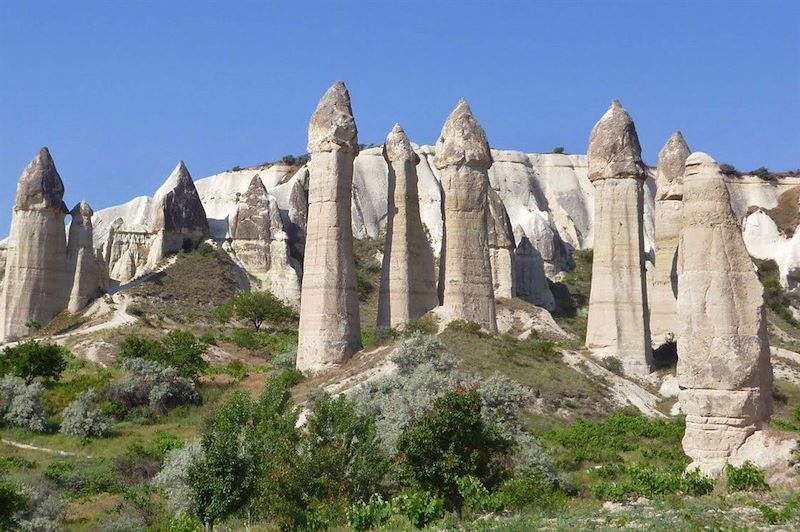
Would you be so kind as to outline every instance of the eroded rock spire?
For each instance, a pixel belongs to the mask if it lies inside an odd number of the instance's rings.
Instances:
[[[349,93],[342,82],[336,82],[322,97],[309,123],[308,148],[310,153],[307,227],[301,300],[297,368],[308,372],[319,372],[345,361],[361,346],[360,321],[352,236],[351,214],[353,161],[358,150],[357,131],[350,104]]]
[[[637,374],[648,374],[653,368],[644,260],[643,185],[646,174],[638,138],[633,120],[616,99],[610,108],[592,129],[588,150],[588,175],[595,187],[595,221],[592,278],[586,339],[586,346],[600,357],[615,356],[621,361],[626,372]]]
[[[401,327],[412,319],[418,318],[439,304],[433,270],[433,254],[422,224],[419,207],[418,178],[416,167],[420,161],[400,124],[396,124],[387,137],[384,145],[383,154],[388,166],[388,217],[380,287],[377,323],[379,327]]]
[[[444,201],[444,270],[440,272],[440,291],[443,295],[443,312],[446,320],[463,320],[476,323],[490,331],[497,331],[496,316],[487,226],[488,214],[487,194],[489,186],[488,171],[493,161],[485,133],[473,115],[466,101],[462,99],[446,121],[436,146],[434,164],[440,170]]]
[[[677,377],[682,390],[679,396],[681,410],[686,416],[686,430],[683,440],[683,449],[694,461],[690,468],[697,466],[705,473],[716,474],[754,432],[767,421],[771,412],[772,374],[762,285],[758,279],[730,204],[730,197],[719,168],[709,155],[697,151],[686,160],[683,207],[683,226],[680,237],[680,254],[678,304],[679,327]]]

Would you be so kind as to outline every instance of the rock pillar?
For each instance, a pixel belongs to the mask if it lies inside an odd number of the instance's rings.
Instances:
[[[744,243],[741,230],[731,209],[729,194],[718,166],[708,154],[697,152],[686,160],[683,202],[683,225],[680,237],[678,309],[678,381],[682,390],[679,395],[681,411],[686,414],[686,431],[683,440],[684,451],[704,473],[719,474],[727,460],[769,417],[771,410],[772,376],[762,287]]]
[[[487,197],[489,185],[488,171],[493,161],[485,133],[473,115],[467,102],[462,99],[448,118],[437,142],[434,163],[440,172],[444,199],[444,273],[440,272],[440,280],[444,285],[440,290],[443,295],[443,313],[446,320],[463,320],[476,323],[490,331],[497,331],[493,283],[487,231],[488,210]]]
[[[103,269],[104,264],[97,259],[93,244],[92,208],[83,200],[76,205],[70,213],[72,218],[69,230],[69,238],[67,246],[67,261],[70,273],[72,277],[72,282],[68,306],[68,310],[73,313],[82,309],[93,299],[99,296],[104,283],[105,273]]]
[[[31,319],[45,325],[67,306],[71,284],[67,263],[65,226],[64,221],[67,210],[63,201],[64,187],[48,149],[43,147],[23,172],[18,183],[7,251],[6,267],[0,299],[0,340],[8,340],[21,337],[31,332],[26,325]]]
[[[422,224],[419,207],[418,180],[416,168],[420,161],[401,126],[397,123],[385,140],[383,154],[388,166],[388,215],[379,298],[377,325],[381,327],[400,327],[410,320],[421,316],[439,304],[433,270],[433,254]]]
[[[621,361],[626,372],[634,374],[647,374],[653,369],[645,272],[643,210],[643,186],[647,171],[641,157],[641,150],[634,122],[616,99],[611,107],[594,127],[591,133],[587,155],[588,161],[588,177],[595,187],[595,221],[592,277],[586,338],[586,346],[600,356],[615,356]]]
[[[361,346],[360,323],[351,220],[351,206],[353,162],[358,150],[357,131],[351,108],[349,94],[343,82],[336,82],[323,96],[310,120],[308,150],[310,154],[307,226],[301,297],[297,369],[309,372],[319,372],[345,361]]]
[[[671,137],[659,153],[656,175],[657,190],[655,200],[655,267],[652,278],[652,289],[649,294],[650,324],[652,339],[655,346],[674,340],[677,327],[677,304],[678,282],[677,262],[678,258],[678,243],[682,221],[683,178],[686,158],[690,155],[690,150],[681,133],[677,131]]]

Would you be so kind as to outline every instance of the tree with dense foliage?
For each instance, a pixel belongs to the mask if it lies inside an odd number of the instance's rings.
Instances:
[[[508,470],[504,462],[511,445],[496,425],[485,421],[481,414],[481,397],[477,390],[457,389],[449,392],[435,401],[432,409],[422,413],[413,418],[408,428],[397,441],[398,461],[403,476],[411,485],[443,495],[451,507],[460,508],[461,502],[457,480],[468,475],[479,479],[486,488],[491,490],[502,481]]]
[[[208,367],[208,363],[203,357],[209,345],[198,340],[190,331],[174,330],[168,333],[160,340],[155,340],[133,335],[126,338],[120,343],[120,358],[137,358],[157,362],[166,367],[173,367],[184,377],[189,378],[196,381],[199,377]]]
[[[6,347],[0,357],[0,373],[4,374],[11,373],[25,380],[25,384],[31,384],[35,378],[40,377],[46,381],[51,380],[57,381],[66,367],[68,358],[72,355],[66,348],[56,344],[48,343],[41,343],[35,340],[29,340],[12,347]]]
[[[258,332],[265,321],[275,323],[284,323],[296,317],[296,312],[290,307],[285,304],[278,298],[269,292],[253,292],[239,291],[233,297],[232,302],[235,315],[239,318],[252,324],[255,330]]]
[[[0,529],[5,530],[16,530],[19,523],[15,517],[17,513],[26,509],[28,502],[28,498],[17,484],[12,480],[7,478],[4,470],[0,470]]]

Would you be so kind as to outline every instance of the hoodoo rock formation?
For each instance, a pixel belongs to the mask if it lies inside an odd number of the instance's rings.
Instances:
[[[487,201],[488,205],[487,218],[488,241],[492,271],[494,293],[496,298],[511,298],[516,295],[514,274],[515,242],[510,220],[507,212],[499,195],[490,186],[488,190]]]
[[[377,323],[379,327],[400,327],[411,319],[418,318],[439,304],[433,268],[433,254],[422,224],[419,207],[418,178],[416,168],[420,161],[401,126],[397,123],[385,140],[383,155],[389,167],[388,194],[388,218],[380,286]]]
[[[67,262],[72,281],[72,285],[67,309],[74,313],[85,307],[89,301],[99,296],[101,292],[106,286],[107,273],[104,264],[96,255],[93,245],[92,209],[84,200],[74,207],[70,213],[72,219],[69,229],[69,237],[67,245]]]
[[[516,296],[528,302],[545,308],[549,310],[554,310],[556,306],[554,297],[549,287],[544,267],[544,260],[541,254],[534,246],[525,234],[521,227],[517,225],[514,232],[518,242],[515,252],[514,268]]]
[[[290,264],[293,260],[289,256],[288,238],[283,229],[279,210],[275,198],[268,194],[259,175],[254,175],[247,190],[241,197],[239,203],[229,218],[229,229],[232,240],[231,247],[237,258],[254,281],[254,289],[267,290],[290,304],[297,304],[300,300],[300,287],[297,273]]]
[[[318,372],[344,361],[361,346],[360,320],[353,249],[351,218],[351,206],[353,162],[358,151],[357,130],[352,112],[349,94],[343,82],[336,82],[323,96],[310,120],[307,147],[310,154],[307,226],[300,314],[297,368],[303,371]]]
[[[26,323],[32,320],[45,324],[66,307],[72,282],[68,274],[66,246],[66,235],[64,221],[67,210],[63,201],[64,187],[48,149],[43,147],[23,172],[18,183],[9,239],[7,243],[6,266],[0,303],[0,340],[21,337],[30,332]]]
[[[652,339],[656,346],[674,339],[677,323],[677,309],[678,275],[677,267],[678,253],[678,243],[682,222],[683,177],[686,159],[691,153],[680,131],[676,131],[671,137],[659,153],[656,175],[657,192],[655,200],[655,267],[652,277],[651,291],[649,293],[650,324]]]
[[[588,176],[595,188],[595,217],[593,263],[586,340],[586,346],[600,356],[614,356],[621,360],[626,372],[634,374],[647,374],[654,368],[650,335],[644,259],[643,185],[647,175],[634,122],[617,100],[593,128],[590,137],[588,151]]]
[[[493,281],[489,249],[487,223],[489,178],[488,171],[493,161],[485,133],[473,115],[467,102],[462,99],[448,118],[444,125],[436,146],[435,165],[440,172],[444,199],[444,235],[443,267],[439,273],[445,320],[460,319],[478,324],[490,331],[497,331]]]
[[[704,473],[714,474],[720,472],[725,463],[768,418],[771,412],[772,372],[767,334],[763,291],[744,243],[741,231],[731,208],[729,193],[716,162],[708,154],[697,152],[686,160],[683,202],[683,225],[680,237],[678,309],[679,320],[677,376],[681,390],[679,397],[682,412],[686,414],[686,430],[683,442],[684,451]]]
[[[165,255],[185,249],[192,249],[210,236],[208,221],[204,208],[190,174],[183,161],[180,161],[166,181],[156,192],[153,198],[152,212],[149,230],[156,235],[148,261],[152,266]]]

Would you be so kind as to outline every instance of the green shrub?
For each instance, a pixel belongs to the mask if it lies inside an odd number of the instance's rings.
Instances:
[[[25,384],[20,378],[10,375],[0,378],[0,424],[4,424],[20,426],[35,432],[45,432],[45,424],[44,411],[41,404],[42,383]]]
[[[392,501],[393,506],[396,506],[401,513],[406,516],[413,525],[417,528],[423,528],[440,519],[444,516],[444,499],[427,491],[411,491],[397,496]]]
[[[421,318],[417,319],[412,319],[408,321],[403,329],[403,336],[410,336],[416,333],[419,333],[427,335],[435,335],[438,331],[438,326],[434,321],[428,318]]]
[[[410,485],[442,495],[452,507],[459,508],[461,503],[457,482],[458,477],[475,476],[490,490],[501,481],[507,472],[504,461],[512,443],[503,436],[496,425],[484,422],[481,412],[481,399],[477,390],[454,390],[435,400],[431,410],[416,415],[397,441],[397,461],[402,475]]]
[[[796,406],[793,410],[788,420],[778,419],[773,419],[772,422],[773,425],[783,430],[800,432],[800,406]]]
[[[187,331],[173,330],[168,333],[160,340],[152,340],[133,335],[126,338],[120,343],[120,357],[124,359],[137,358],[159,363],[165,367],[170,366],[176,369],[182,376],[196,381],[199,377],[208,367],[208,363],[203,358],[208,345],[197,340],[193,334]]]
[[[726,463],[725,468],[725,474],[727,482],[729,492],[742,491],[761,491],[768,490],[769,487],[765,480],[765,475],[764,471],[748,460],[739,467],[734,466],[730,463]]]
[[[103,437],[109,434],[111,427],[110,421],[106,415],[98,408],[94,406],[95,398],[95,389],[90,389],[79,394],[76,400],[65,409],[62,415],[61,432],[70,435],[84,438],[97,437]]]
[[[167,526],[167,532],[201,532],[203,529],[202,525],[199,520],[194,517],[186,515],[178,515],[170,519]]]
[[[119,493],[123,488],[108,467],[107,463],[101,459],[90,459],[86,460],[67,460],[54,462],[48,465],[44,472],[43,476],[58,487],[78,496],[86,496],[104,492],[113,493]]]
[[[609,478],[616,476],[620,477],[617,481],[601,480],[592,487],[592,495],[598,498],[620,500],[642,497],[654,498],[677,493],[682,493],[693,496],[705,495],[714,490],[714,480],[703,476],[696,470],[684,474],[678,471],[668,471],[635,464],[630,464],[625,466],[610,466],[610,470],[604,471],[602,467],[596,471],[597,476]]]
[[[62,346],[50,343],[41,343],[35,340],[29,340],[12,347],[4,347],[0,360],[0,376],[10,373],[23,379],[26,384],[31,384],[35,378],[40,377],[46,381],[58,381],[67,364],[68,359],[72,357],[70,351]]]
[[[237,359],[230,362],[224,367],[224,372],[228,375],[239,381],[245,378],[249,375],[249,369],[247,365],[242,361]]]
[[[20,486],[12,480],[6,477],[6,472],[0,469],[0,529],[7,530],[17,530],[18,522],[16,515],[24,510],[28,508],[28,497]]]
[[[618,358],[614,356],[610,356],[602,359],[601,364],[608,370],[615,374],[620,376],[624,375],[624,367],[622,361]]]
[[[157,362],[138,358],[129,358],[123,361],[123,369],[128,373],[125,377],[107,384],[104,389],[104,394],[107,399],[117,404],[120,412],[129,413],[137,407],[149,406],[150,411],[156,414],[162,414],[175,407],[184,404],[200,404],[201,398],[194,381],[180,375],[174,367],[166,367]]]
[[[216,338],[214,334],[211,330],[207,330],[202,333],[199,339],[202,342],[208,345],[217,345]]]
[[[788,501],[784,507],[779,510],[775,510],[765,503],[756,501],[751,503],[752,506],[759,510],[767,523],[774,525],[784,524],[792,517],[800,505],[800,497],[796,496]]]
[[[557,154],[563,154],[565,150],[564,147],[560,146],[555,146],[557,147],[553,148],[552,153]]]
[[[472,513],[493,512],[503,509],[498,499],[492,495],[478,478],[469,475],[464,477],[460,477],[455,480],[458,487],[459,495],[462,501],[462,509]]]
[[[348,523],[354,530],[361,531],[369,530],[385,523],[392,516],[392,504],[388,501],[384,501],[380,495],[373,494],[370,498],[368,502],[359,501],[351,505],[347,513]]]
[[[509,479],[502,483],[494,495],[497,507],[509,510],[517,510],[525,508],[551,508],[563,506],[567,500],[566,494],[551,481],[537,471],[530,471]]]

